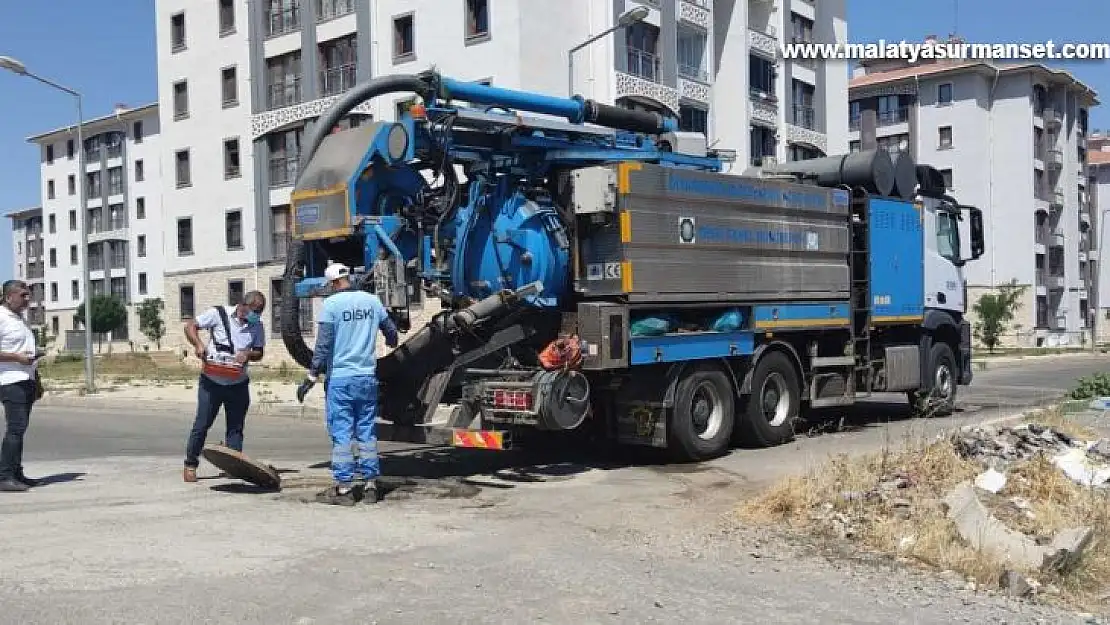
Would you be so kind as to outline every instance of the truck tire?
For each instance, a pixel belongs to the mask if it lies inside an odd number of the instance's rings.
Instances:
[[[946,343],[934,343],[930,350],[929,359],[928,376],[924,382],[922,391],[911,391],[908,396],[915,413],[925,416],[948,416],[955,410],[958,384],[958,373],[955,355],[951,347]]]
[[[752,374],[750,394],[746,397],[743,421],[743,432],[758,446],[769,447],[789,442],[794,439],[794,422],[800,413],[801,397],[800,384],[795,367],[789,358],[780,351],[772,351],[759,359]]]
[[[730,377],[721,369],[712,365],[700,365],[686,370],[679,381],[675,393],[674,404],[670,412],[668,431],[669,450],[673,458],[680,461],[700,461],[724,455],[729,450],[735,419],[735,391]]]

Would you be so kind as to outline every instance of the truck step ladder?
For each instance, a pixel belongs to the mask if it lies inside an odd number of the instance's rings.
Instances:
[[[866,194],[861,194],[853,197],[850,203],[851,209],[851,238],[849,263],[851,275],[851,341],[855,363],[855,385],[862,396],[870,395],[873,372],[870,343],[872,322],[870,260],[869,205]]]

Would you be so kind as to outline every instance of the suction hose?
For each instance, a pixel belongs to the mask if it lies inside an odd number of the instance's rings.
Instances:
[[[356,85],[319,116],[313,128],[299,162],[298,177],[302,174],[331,129],[346,115],[357,106],[364,102],[385,94],[403,92],[423,94],[431,87],[427,80],[418,76],[401,74],[378,77]],[[281,330],[283,342],[292,358],[305,369],[310,366],[313,353],[304,340],[300,327],[299,302],[294,292],[295,285],[301,279],[306,259],[304,243],[300,241],[293,241],[288,249],[283,285],[283,295],[281,307]]]

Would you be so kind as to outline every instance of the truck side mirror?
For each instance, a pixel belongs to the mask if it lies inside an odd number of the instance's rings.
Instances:
[[[981,209],[971,206],[961,206],[961,211],[967,210],[970,218],[971,260],[976,260],[984,254],[985,250],[983,218]]]

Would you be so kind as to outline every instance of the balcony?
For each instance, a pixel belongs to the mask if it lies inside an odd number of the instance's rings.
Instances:
[[[773,61],[777,58],[778,48],[777,34],[774,26],[769,25],[762,31],[755,29],[749,29],[748,33],[749,45],[750,51],[757,53]]]
[[[750,89],[749,94],[749,118],[753,121],[777,128],[778,124],[778,98],[772,93],[765,92],[758,89]]]
[[[298,156],[275,156],[270,158],[269,165],[269,171],[270,187],[275,188],[287,186],[291,185],[295,182],[298,168]]]
[[[115,145],[111,145],[107,147],[107,158],[110,159],[121,158],[123,150],[122,145],[119,144]]]
[[[679,0],[677,8],[679,22],[685,22],[699,26],[708,30],[712,27],[712,21],[711,4],[710,0]]]
[[[900,107],[892,110],[879,111],[877,115],[877,127],[890,126],[908,122],[909,114],[909,107]]]
[[[1057,227],[1051,231],[1051,235],[1049,241],[1049,245],[1053,247],[1063,247],[1065,244],[1065,234],[1062,227]]]
[[[320,73],[320,85],[321,91],[324,96],[328,96],[337,95],[346,92],[354,86],[356,81],[356,67],[354,63],[324,69]]]
[[[266,37],[274,37],[295,31],[300,28],[300,10],[299,3],[295,3],[283,10],[266,12]]]
[[[301,91],[300,76],[287,77],[283,83],[268,85],[267,104],[269,109],[277,109],[295,105],[301,102],[302,95]]]
[[[1064,209],[1065,197],[1063,192],[1058,190],[1053,190],[1050,197],[1050,206],[1052,210],[1057,211]]]
[[[1063,167],[1063,153],[1061,150],[1053,148],[1048,150],[1046,156],[1046,163],[1051,169],[1058,170]]]
[[[1042,115],[1046,128],[1058,127],[1062,122],[1061,114],[1052,107],[1046,107],[1043,111]]]
[[[626,66],[624,70],[617,70],[615,99],[628,98],[646,98],[667,107],[676,116],[679,110],[679,90],[660,83],[660,74],[661,60],[657,55],[636,48],[628,47],[625,52]]]
[[[323,22],[354,12],[354,0],[316,0],[316,16],[317,22]]]

